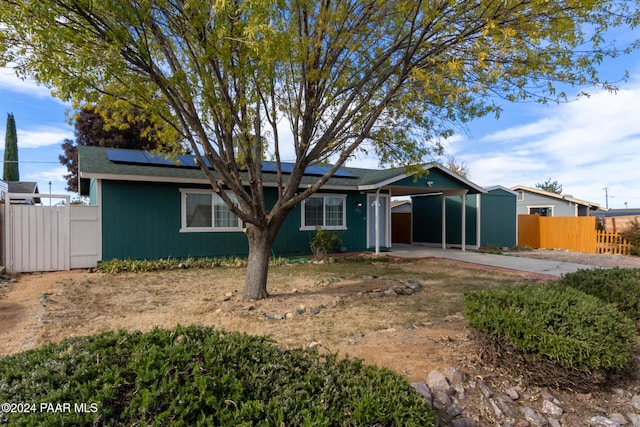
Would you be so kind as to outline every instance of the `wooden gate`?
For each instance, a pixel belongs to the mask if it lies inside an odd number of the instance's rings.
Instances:
[[[96,266],[100,257],[99,224],[96,207],[70,206],[68,195],[37,195],[42,199],[63,199],[63,203],[44,205],[11,204],[11,198],[24,198],[31,195],[7,193],[4,208],[3,222],[4,260],[7,271],[15,273],[20,272],[68,270],[72,268],[84,268]],[[78,208],[95,208],[82,213],[89,215],[79,215],[80,219],[71,219],[72,207],[76,212]]]

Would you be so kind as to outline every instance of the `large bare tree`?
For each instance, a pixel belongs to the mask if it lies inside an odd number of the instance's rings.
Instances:
[[[457,124],[499,110],[498,100],[555,100],[563,97],[555,83],[612,86],[598,79],[597,65],[605,58],[621,53],[614,45],[605,43],[606,32],[616,27],[635,27],[639,19],[636,2],[572,0],[191,0],[0,0],[0,62],[14,64],[19,75],[30,76],[54,89],[56,95],[79,105],[101,102],[113,110],[140,108],[159,125],[163,123],[167,142],[179,137],[189,143],[214,191],[245,224],[249,251],[244,297],[256,299],[267,297],[267,277],[270,249],[285,218],[294,206],[317,191],[351,156],[362,150],[376,153],[383,164],[418,164]],[[277,164],[277,200],[271,205],[265,201],[261,161],[267,156]],[[300,186],[306,166],[328,160],[335,166],[309,186]],[[283,140],[280,122],[289,124],[293,141]],[[291,173],[283,173],[280,164],[285,159],[294,163]]]

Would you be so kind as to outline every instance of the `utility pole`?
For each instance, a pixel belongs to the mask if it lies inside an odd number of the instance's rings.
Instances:
[[[603,188],[603,189],[605,192],[605,197],[606,209],[608,209],[608,192],[609,188],[607,187]]]

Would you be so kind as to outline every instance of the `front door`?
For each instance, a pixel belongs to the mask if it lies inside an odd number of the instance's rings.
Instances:
[[[389,241],[390,228],[389,223],[389,197],[385,194],[379,194],[378,213],[378,240],[380,248],[385,248],[390,246]],[[367,203],[368,207],[367,214],[367,227],[368,231],[367,238],[367,248],[374,248],[376,245],[376,229],[375,225],[376,211],[376,194],[369,194],[367,197]]]

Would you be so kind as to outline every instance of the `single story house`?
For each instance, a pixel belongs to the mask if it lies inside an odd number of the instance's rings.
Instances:
[[[202,171],[196,167],[192,156],[180,156],[178,165],[155,154],[141,151],[80,146],[78,151],[81,195],[88,195],[91,204],[99,206],[101,249],[100,259],[127,258],[140,259],[202,257],[245,256],[248,252],[247,240],[242,231],[243,225],[214,194]],[[309,245],[317,226],[338,231],[348,251],[391,249],[391,198],[397,196],[415,196],[430,195],[433,200],[440,200],[439,216],[417,218],[413,213],[414,235],[425,229],[450,229],[456,222],[453,217],[465,218],[465,196],[484,194],[485,190],[436,163],[425,165],[427,174],[414,175],[406,173],[404,168],[370,169],[343,167],[317,193],[294,208],[285,221],[273,246],[273,255],[285,256],[311,253]],[[276,173],[270,162],[264,162],[264,192],[267,203],[274,203],[276,198]],[[306,170],[301,186],[314,182],[326,169],[322,166],[313,166]],[[458,235],[466,235],[467,221],[458,221]],[[448,235],[441,234],[438,244],[448,246]],[[457,206],[448,202],[452,198],[462,200]],[[504,223],[503,218],[494,218],[499,223]]]
[[[11,204],[19,204],[32,205],[41,203],[41,199],[38,197],[32,197],[30,196],[39,194],[38,186],[36,182],[20,181],[0,181],[0,200],[5,200],[6,198],[5,193],[20,194],[20,196],[11,197]]]
[[[541,216],[592,216],[594,212],[600,208],[599,204],[575,198],[569,195],[564,195],[546,191],[540,189],[517,185],[510,189],[518,194],[517,201],[517,215],[526,215],[537,214]]]
[[[605,231],[616,233],[624,231],[633,226],[636,220],[640,221],[640,208],[626,208],[624,209],[617,209],[599,210],[596,214]]]

